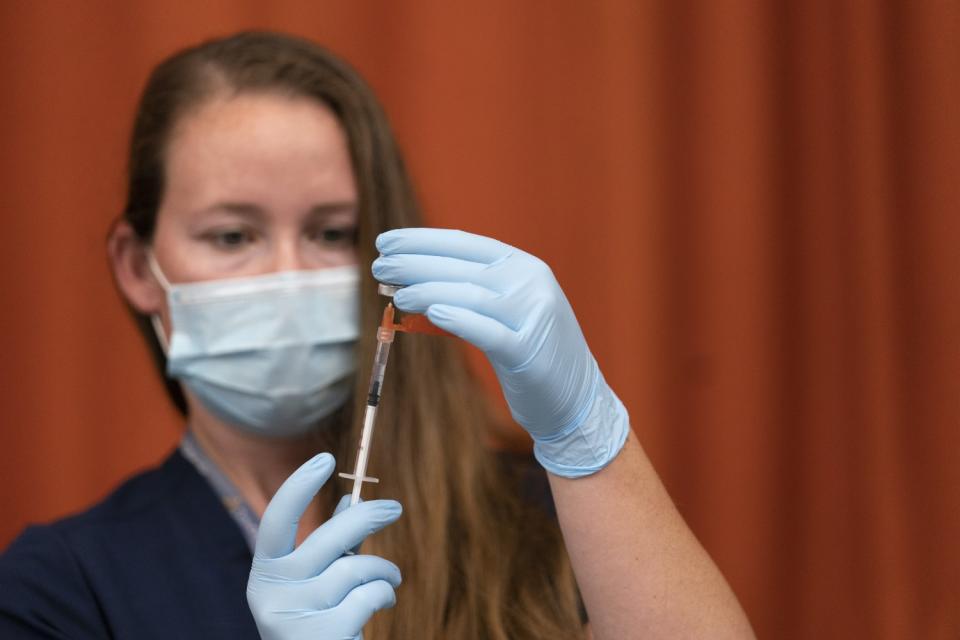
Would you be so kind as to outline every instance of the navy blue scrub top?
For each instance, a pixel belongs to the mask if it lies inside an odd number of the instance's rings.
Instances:
[[[260,638],[246,602],[246,583],[253,556],[239,528],[209,484],[177,450],[160,467],[131,478],[103,502],[84,513],[48,525],[28,527],[0,557],[0,638],[153,638],[256,639]]]

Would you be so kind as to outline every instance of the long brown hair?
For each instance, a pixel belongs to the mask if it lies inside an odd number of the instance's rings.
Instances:
[[[366,542],[364,551],[396,561],[404,576],[395,608],[377,614],[365,629],[367,640],[423,638],[498,639],[583,638],[574,580],[555,520],[519,501],[517,482],[482,444],[491,419],[480,388],[470,375],[460,349],[451,339],[403,334],[394,344],[371,459],[382,482],[370,495],[397,498],[405,507],[404,517]],[[181,51],[160,64],[152,73],[140,101],[130,145],[127,205],[122,215],[144,243],[150,243],[164,190],[164,154],[175,122],[187,112],[216,95],[260,91],[310,97],[332,109],[346,131],[359,193],[358,257],[362,266],[375,259],[374,238],[387,229],[420,225],[419,208],[388,121],[372,91],[354,70],[329,52],[306,40],[272,33],[243,33]],[[375,331],[384,303],[368,270],[361,269],[361,335],[354,401],[338,414],[336,426],[318,431],[317,448],[331,449],[342,463],[353,457],[360,430],[359,419],[374,346]],[[136,316],[161,372],[166,360],[146,317]],[[177,381],[165,379],[172,399],[185,415],[188,409]],[[328,483],[320,497],[330,507],[343,488]]]

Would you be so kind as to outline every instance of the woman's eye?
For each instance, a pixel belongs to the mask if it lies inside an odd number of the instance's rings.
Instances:
[[[237,230],[228,230],[212,232],[206,235],[207,240],[216,247],[226,249],[236,249],[252,242],[254,238],[252,233],[246,230],[235,229]]]
[[[333,245],[350,245],[354,244],[356,237],[356,227],[331,227],[311,231],[308,235],[312,241]]]

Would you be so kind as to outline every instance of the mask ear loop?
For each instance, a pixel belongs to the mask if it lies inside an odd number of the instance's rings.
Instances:
[[[172,285],[163,273],[154,255],[152,248],[147,248],[147,257],[148,267],[166,293],[169,293]],[[169,352],[169,345],[159,314],[155,313],[150,316],[150,320],[158,340],[165,354]]]

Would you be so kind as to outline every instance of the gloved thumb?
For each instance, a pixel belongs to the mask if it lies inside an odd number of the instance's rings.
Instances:
[[[336,507],[333,515],[337,515],[346,509],[350,506],[350,502],[351,494],[346,494],[341,497]],[[361,498],[358,503],[358,504],[364,502]]]
[[[330,453],[321,453],[310,459],[294,472],[281,486],[268,505],[261,520],[256,541],[255,556],[265,558],[277,558],[287,555],[294,550],[299,522],[309,503],[330,477],[334,469],[335,461]]]
[[[333,515],[335,516],[350,507],[351,494],[345,494],[340,499],[336,507]],[[362,543],[350,549],[350,554],[358,554]],[[362,497],[357,504],[363,503]]]

